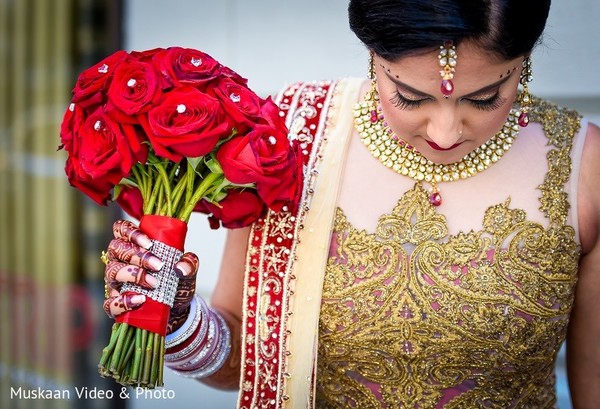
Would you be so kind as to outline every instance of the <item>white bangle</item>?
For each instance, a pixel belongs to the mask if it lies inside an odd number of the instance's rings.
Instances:
[[[196,330],[201,321],[203,321],[207,314],[206,313],[207,308],[205,301],[200,296],[196,295],[192,299],[190,305],[190,311],[186,320],[183,325],[173,332],[165,336],[165,347],[166,349],[174,347],[190,337]]]
[[[190,371],[175,371],[182,376],[198,379],[203,378],[211,375],[218,371],[224,364],[229,356],[231,349],[231,342],[230,331],[225,321],[220,314],[215,313],[219,321],[219,330],[220,344],[213,353],[217,352],[215,357],[214,353],[208,361],[207,364],[197,369]]]

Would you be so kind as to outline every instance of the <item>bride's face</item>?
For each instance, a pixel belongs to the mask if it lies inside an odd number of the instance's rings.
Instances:
[[[523,57],[508,61],[499,61],[482,50],[468,44],[462,44],[457,47],[457,62],[453,79],[454,91],[450,98],[445,98],[440,90],[441,78],[437,52],[404,57],[394,62],[389,62],[376,55],[374,61],[380,101],[385,119],[396,135],[414,147],[425,157],[436,163],[450,163],[458,161],[495,135],[505,123],[517,92]]]

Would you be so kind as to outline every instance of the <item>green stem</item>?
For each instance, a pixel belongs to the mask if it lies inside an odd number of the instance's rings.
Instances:
[[[185,202],[188,203],[190,202],[193,192],[195,179],[197,174],[195,170],[192,165],[188,162],[186,177],[186,195]]]
[[[132,373],[131,378],[133,382],[139,382],[139,374],[142,352],[142,334],[144,330],[140,329],[136,329],[135,338],[135,351],[132,369]]]
[[[146,189],[146,181],[145,179],[140,172],[138,168],[139,164],[136,164],[136,165],[132,167],[132,175],[142,195],[142,197],[144,197],[144,193]]]
[[[145,361],[145,351],[147,346],[148,338],[148,331],[146,330],[142,330],[141,344],[140,359],[140,366],[138,376],[138,385],[141,384],[143,376],[144,367]]]
[[[107,371],[105,369],[109,362],[113,351],[116,344],[119,333],[119,328],[121,324],[119,323],[114,323],[111,330],[111,335],[109,343],[103,350],[102,355],[100,361],[98,365],[99,368],[103,374],[107,374]]]
[[[143,214],[154,214],[154,205],[158,198],[159,193],[161,184],[157,181],[152,178],[152,175],[148,175],[150,181],[154,181],[155,183],[149,189],[148,197],[146,199],[144,196],[144,209]],[[150,169],[147,170],[150,172]]]
[[[196,189],[190,200],[186,204],[186,205],[182,211],[178,216],[179,219],[185,222],[187,222],[196,204],[201,198],[205,196],[211,187],[215,188],[214,187],[214,182],[218,180],[222,175],[215,173],[209,173]]]
[[[180,178],[177,184],[173,190],[172,208],[176,214],[178,210],[179,203],[183,196],[184,191],[186,194],[186,204],[188,201],[188,194],[187,190],[191,180],[192,186],[195,177],[195,173],[192,167],[188,161],[187,165],[187,169],[184,176]]]
[[[152,214],[162,214],[161,211],[164,201],[164,187],[161,183],[157,183],[158,189],[157,195],[156,208],[155,206],[156,211],[153,211]]]
[[[161,343],[160,348],[161,354],[159,355],[160,361],[159,359],[158,372],[158,386],[163,386],[163,378],[164,366],[165,344],[165,336],[161,337]]]
[[[152,364],[151,360],[152,360],[153,337],[153,335],[149,334],[145,352],[144,361],[143,373],[142,380],[142,385],[148,385],[150,376],[150,372]]]
[[[161,343],[160,338],[162,338],[158,333],[154,333],[153,342],[153,349],[152,364],[150,378],[150,385],[156,386],[158,373],[158,367],[160,360],[160,347]]]
[[[163,190],[162,191],[164,195],[166,207],[166,215],[172,215],[171,198],[171,183],[168,175],[165,168],[162,164],[157,163],[155,166],[159,174],[159,178],[162,182],[162,186]]]
[[[134,327],[130,327],[130,329],[127,334],[126,342],[126,346],[124,349],[125,352],[120,359],[119,369],[119,373],[123,375],[129,373],[125,369],[127,365],[131,360],[134,351],[135,345],[135,333],[138,329]]]
[[[117,372],[120,356],[122,352],[123,346],[129,325],[125,323],[121,323],[121,325],[119,328],[119,334],[110,364],[110,372],[117,375]]]

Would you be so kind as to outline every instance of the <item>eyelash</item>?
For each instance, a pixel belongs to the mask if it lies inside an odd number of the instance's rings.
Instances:
[[[394,104],[397,108],[402,109],[411,109],[418,108],[422,103],[426,101],[426,99],[416,100],[411,100],[404,97],[397,91],[395,91],[394,95],[391,99],[390,102]]]
[[[489,98],[481,100],[467,99],[467,101],[477,109],[481,110],[492,111],[499,108],[504,104],[506,100],[500,96],[499,91],[496,94]],[[398,109],[414,109],[419,107],[428,99],[412,100],[401,95],[399,91],[395,91],[394,96],[390,100]]]
[[[497,93],[491,97],[486,99],[480,100],[469,99],[468,101],[476,108],[482,110],[492,111],[501,107],[506,101],[506,99],[501,97],[499,92],[495,92]]]

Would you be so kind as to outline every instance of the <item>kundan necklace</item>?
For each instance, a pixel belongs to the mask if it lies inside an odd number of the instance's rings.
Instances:
[[[354,123],[363,143],[368,147],[372,155],[387,167],[403,175],[408,176],[417,181],[424,181],[430,183],[432,187],[429,202],[435,206],[441,205],[442,198],[437,186],[439,182],[449,182],[461,179],[465,179],[480,173],[499,160],[512,145],[519,132],[518,120],[520,111],[513,107],[501,131],[489,140],[457,162],[449,164],[436,164],[422,156],[418,151],[396,135],[390,128],[384,118],[377,94],[373,87],[366,95],[364,101],[356,104],[354,111]]]

